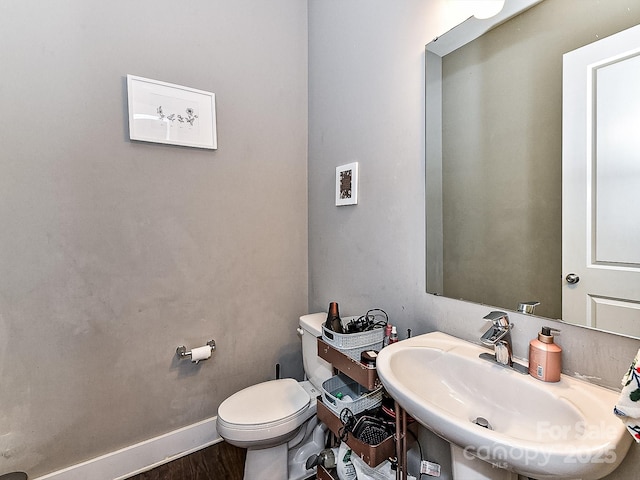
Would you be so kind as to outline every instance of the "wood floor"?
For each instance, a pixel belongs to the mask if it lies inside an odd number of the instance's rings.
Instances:
[[[221,442],[144,473],[131,477],[127,480],[243,480],[244,463],[246,455],[246,450],[231,445],[225,442]]]

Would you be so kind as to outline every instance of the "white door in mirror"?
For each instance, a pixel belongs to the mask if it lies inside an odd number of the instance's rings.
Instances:
[[[563,280],[562,319],[568,322],[640,337],[640,136],[637,131],[640,120],[640,97],[637,89],[640,84],[640,25],[565,54],[563,61]]]

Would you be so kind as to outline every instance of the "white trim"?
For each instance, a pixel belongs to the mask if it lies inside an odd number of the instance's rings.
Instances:
[[[122,480],[164,464],[214,444],[222,441],[216,430],[216,416],[122,449],[101,456],[79,464],[39,477],[33,480]]]

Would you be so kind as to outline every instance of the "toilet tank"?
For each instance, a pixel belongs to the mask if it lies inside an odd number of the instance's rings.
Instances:
[[[305,374],[309,380],[316,388],[321,389],[323,382],[333,376],[333,370],[330,364],[318,356],[317,349],[317,337],[322,336],[322,326],[326,320],[327,313],[315,313],[301,316],[299,324],[301,328],[303,362]]]

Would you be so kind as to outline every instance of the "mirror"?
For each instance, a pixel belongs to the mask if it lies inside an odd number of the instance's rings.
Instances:
[[[522,302],[539,301],[534,314],[560,320],[562,308],[562,54],[640,23],[640,11],[636,0],[559,0],[529,1],[522,13],[516,11],[526,2],[507,0],[501,16],[483,20],[471,19],[427,45],[426,136],[427,292],[513,310]]]

